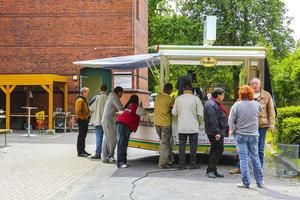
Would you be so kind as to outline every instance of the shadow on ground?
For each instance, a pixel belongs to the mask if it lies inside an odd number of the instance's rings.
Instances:
[[[206,172],[208,156],[202,154],[198,154],[197,157],[198,162],[197,165],[201,168],[193,170],[185,169],[187,170],[178,170],[177,165],[173,168],[167,169],[159,169],[157,166],[159,156],[151,156],[135,159],[129,160],[129,167],[125,169],[117,169],[112,175],[112,177],[138,177],[147,176],[163,178],[171,178],[192,180],[209,179],[205,175]],[[232,156],[228,156],[224,155],[220,160],[219,165],[220,171],[224,173],[226,178],[229,174],[229,170],[234,166],[236,162],[236,158]],[[226,182],[235,182],[241,177],[238,175],[230,175],[234,180],[226,179],[222,179]],[[178,163],[178,155],[175,154],[175,163]],[[187,160],[189,160],[189,156],[187,154]],[[188,168],[188,162],[187,165]]]

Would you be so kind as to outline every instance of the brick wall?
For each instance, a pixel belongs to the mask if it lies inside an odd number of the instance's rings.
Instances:
[[[147,1],[145,0],[135,0],[134,3],[133,7],[134,13],[133,21],[134,37],[134,54],[143,54],[148,53],[148,10]],[[134,73],[133,82],[133,88],[141,90],[148,91],[148,69],[146,68],[142,68],[144,69],[134,70],[133,75]],[[140,98],[143,102],[143,105],[147,107],[149,106],[149,93],[139,92],[137,92]],[[127,95],[129,97],[131,93],[126,92],[123,98],[121,99],[127,99]],[[137,93],[134,90],[132,93],[133,94]]]
[[[1,4],[0,11],[0,65],[1,73],[17,73],[53,73],[63,75],[71,75],[78,72],[78,67],[72,65],[72,61],[114,56],[132,53],[134,47],[132,45],[132,31],[131,0],[122,0],[122,7],[119,0],[107,1],[98,1],[94,0],[86,1],[71,1],[73,4],[67,1],[55,0],[45,1],[29,1],[20,3],[19,1],[7,1]]]
[[[30,0],[26,1],[12,0],[1,2],[0,11],[0,74],[13,74],[48,73],[69,76],[69,110],[73,112],[76,93],[79,89],[79,81],[72,81],[72,75],[81,73],[79,67],[72,64],[73,61],[92,59],[116,56],[137,54],[142,53],[147,53],[147,43],[148,37],[147,0],[139,0],[140,17],[138,21],[135,16],[135,7],[137,0],[80,0],[76,1],[48,0]],[[143,69],[138,73],[145,78],[134,81],[138,83],[137,88],[148,90],[147,75],[147,70]],[[3,107],[4,102],[0,101],[0,107]],[[46,93],[41,99],[42,98],[48,98]],[[45,105],[36,105],[42,107]]]

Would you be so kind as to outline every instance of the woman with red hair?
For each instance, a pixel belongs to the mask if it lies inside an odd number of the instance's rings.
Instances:
[[[253,167],[254,174],[256,181],[257,187],[262,187],[263,183],[263,176],[260,162],[258,152],[258,139],[259,135],[258,128],[259,123],[258,119],[261,108],[258,102],[254,101],[254,92],[252,88],[247,85],[243,85],[239,90],[239,101],[234,104],[231,109],[229,117],[229,127],[232,133],[234,134],[236,142],[238,155],[240,160],[240,168],[242,176],[242,183],[237,184],[237,187],[248,188],[250,187],[250,176],[248,160],[250,156]]]

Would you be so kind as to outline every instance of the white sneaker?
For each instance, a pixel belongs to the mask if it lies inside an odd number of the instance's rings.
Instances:
[[[123,168],[123,169],[128,167],[128,165],[123,163],[122,162],[119,166],[118,164],[118,168]]]
[[[240,188],[244,188],[249,189],[251,187],[248,185],[246,185],[242,183],[239,183],[235,185]]]
[[[111,157],[107,160],[111,163],[114,163],[115,162],[115,158],[113,157]]]

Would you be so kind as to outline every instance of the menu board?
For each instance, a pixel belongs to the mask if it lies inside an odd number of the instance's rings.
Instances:
[[[120,86],[125,89],[125,88],[127,89],[131,89],[132,87],[132,75],[130,74],[115,74],[114,77],[114,87],[119,86]]]

